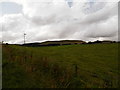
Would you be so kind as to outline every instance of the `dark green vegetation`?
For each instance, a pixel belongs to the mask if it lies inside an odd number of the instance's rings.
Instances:
[[[22,45],[25,46],[29,46],[35,47],[39,46],[37,47],[42,46],[57,46],[66,45],[70,45],[81,44],[85,44],[87,42],[80,40],[62,40],[58,41],[47,41],[39,43],[40,42],[36,43],[38,42],[34,43],[26,43]]]
[[[70,45],[74,44],[78,44],[87,43],[85,41],[79,40],[62,40],[58,41],[48,41],[40,43],[43,45],[54,44],[58,44],[62,45],[67,44],[72,44]]]
[[[117,43],[114,43],[110,44],[91,44],[71,45],[56,46],[42,47],[29,47],[10,45],[3,45],[3,66],[2,64],[3,70],[3,88],[76,88],[117,88],[118,86],[118,73],[119,75],[118,68],[118,45]]]

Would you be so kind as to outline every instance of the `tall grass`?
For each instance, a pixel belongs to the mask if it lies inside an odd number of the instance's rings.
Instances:
[[[118,87],[118,73],[119,75],[118,68],[118,54],[117,50],[118,48],[118,44],[96,44],[92,45],[70,45],[64,46],[44,47],[26,47],[11,45],[4,45],[3,48],[3,87],[6,88],[57,88],[114,88]]]

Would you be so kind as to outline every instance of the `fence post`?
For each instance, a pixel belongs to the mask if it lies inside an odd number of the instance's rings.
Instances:
[[[76,78],[78,74],[78,67],[76,63],[75,68]]]
[[[78,68],[77,64],[73,64],[75,65],[74,71],[75,69],[75,77],[79,76],[78,75]]]

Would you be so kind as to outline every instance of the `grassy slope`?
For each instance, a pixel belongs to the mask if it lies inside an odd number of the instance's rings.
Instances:
[[[89,87],[87,88],[92,87],[92,88],[99,87],[107,88],[108,87],[117,87],[118,81],[118,44],[94,44],[90,45],[68,45],[64,46],[44,47],[30,47],[10,46],[3,46],[3,87],[38,87],[36,88],[43,87],[57,88],[64,87]]]

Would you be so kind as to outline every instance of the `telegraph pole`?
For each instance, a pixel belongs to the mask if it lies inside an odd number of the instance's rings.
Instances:
[[[25,38],[26,34],[24,32],[24,45],[25,43]]]

